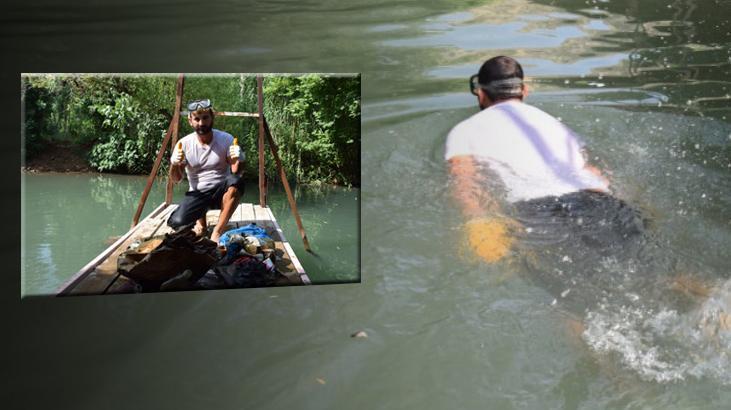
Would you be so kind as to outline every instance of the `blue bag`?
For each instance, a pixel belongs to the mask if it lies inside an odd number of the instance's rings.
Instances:
[[[265,241],[273,241],[271,237],[267,234],[265,230],[254,223],[251,223],[248,225],[230,230],[223,233],[219,239],[219,245],[228,246],[228,243],[233,235],[249,236],[253,236]]]

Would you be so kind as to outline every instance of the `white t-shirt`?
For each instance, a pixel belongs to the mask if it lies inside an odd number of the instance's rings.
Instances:
[[[227,161],[227,157],[229,149],[233,142],[233,136],[217,129],[213,129],[213,138],[209,145],[202,144],[199,140],[195,132],[189,134],[180,140],[187,164],[186,167],[186,173],[188,178],[190,191],[194,190],[203,191],[211,188],[215,186],[230,174],[230,166]],[[243,150],[238,161],[243,161]]]
[[[513,202],[553,195],[560,195],[584,189],[608,191],[608,186],[604,180],[586,169],[579,140],[568,128],[555,118],[539,109],[517,100],[509,100],[491,106],[456,125],[447,136],[445,159],[463,155],[470,155],[487,166],[500,177],[506,188],[508,201]]]

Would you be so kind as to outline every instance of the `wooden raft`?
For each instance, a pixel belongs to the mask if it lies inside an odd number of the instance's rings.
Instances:
[[[135,288],[131,280],[117,273],[117,257],[136,241],[143,241],[153,236],[173,232],[166,222],[171,213],[178,207],[175,203],[167,206],[163,203],[138,224],[64,283],[58,290],[58,296],[75,295],[88,295],[133,293]],[[311,283],[303,268],[269,208],[249,203],[242,203],[237,207],[229,221],[227,230],[254,223],[266,230],[267,234],[275,241],[276,267],[283,275],[276,285],[302,285]],[[206,216],[209,234],[217,222],[220,210],[210,210]]]

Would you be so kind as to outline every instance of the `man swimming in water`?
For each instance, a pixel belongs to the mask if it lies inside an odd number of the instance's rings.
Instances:
[[[476,74],[470,78],[470,90],[477,98],[481,111],[456,125],[447,136],[445,156],[453,182],[454,195],[468,221],[465,227],[473,249],[485,261],[494,262],[506,255],[512,242],[508,232],[515,224],[501,215],[500,201],[485,189],[485,177],[496,179],[503,185],[507,201],[520,209],[526,209],[561,212],[570,212],[578,204],[606,207],[608,203],[620,204],[610,195],[609,182],[599,169],[589,164],[583,145],[577,136],[556,118],[537,108],[522,102],[528,93],[521,64],[509,57],[499,56],[487,60]]]
[[[470,80],[470,90],[477,98],[480,111],[455,126],[448,134],[445,153],[454,197],[467,221],[464,225],[470,248],[481,260],[491,263],[502,261],[510,254],[521,255],[521,260],[530,266],[530,279],[538,282],[575,317],[570,320],[573,333],[580,334],[584,331],[583,322],[585,313],[594,309],[595,314],[623,313],[634,308],[641,312],[668,307],[700,317],[696,322],[703,333],[717,338],[719,332],[731,332],[731,281],[722,287],[677,270],[676,261],[665,257],[664,243],[649,232],[647,221],[633,208],[611,194],[609,181],[598,168],[589,164],[584,146],[578,137],[556,118],[523,101],[528,94],[521,65],[511,57],[499,56],[487,60]],[[530,255],[515,252],[519,243]],[[696,308],[701,300],[709,301]]]

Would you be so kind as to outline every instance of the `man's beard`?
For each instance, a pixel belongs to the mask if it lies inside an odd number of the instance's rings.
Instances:
[[[195,130],[198,135],[204,135],[210,133],[211,129],[212,131],[212,126],[198,126],[200,127],[196,127]]]

